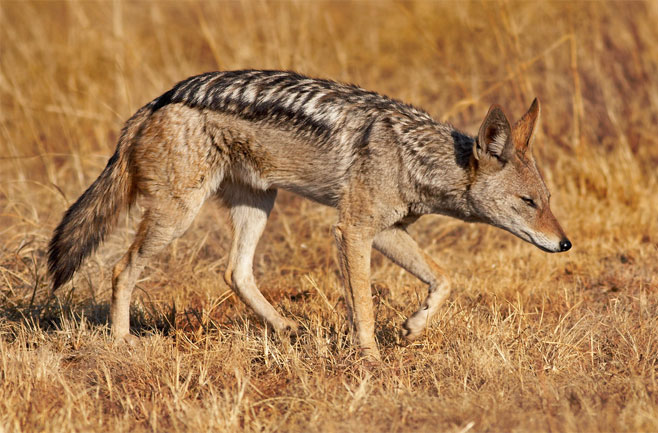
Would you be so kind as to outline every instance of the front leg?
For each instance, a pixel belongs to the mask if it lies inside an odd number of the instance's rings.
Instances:
[[[369,358],[380,361],[381,357],[374,338],[374,317],[369,275],[370,271],[370,262],[372,243],[372,236],[365,230],[354,226],[339,224],[334,229],[345,289],[345,295],[349,318],[358,343],[364,355]]]
[[[443,270],[422,250],[404,228],[400,226],[394,226],[377,234],[374,239],[373,246],[384,255],[398,265],[429,285],[428,295],[420,307],[404,324],[402,334],[406,339],[410,341],[420,336],[450,292],[450,282]]]

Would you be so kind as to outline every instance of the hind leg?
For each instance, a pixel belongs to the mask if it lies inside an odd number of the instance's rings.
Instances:
[[[158,199],[158,206],[150,208],[145,212],[135,239],[133,243],[127,252],[114,267],[112,283],[112,300],[110,314],[112,333],[116,340],[131,340],[132,338],[129,332],[129,309],[134,286],[148,259],[154,256],[173,240],[185,232],[198,212],[203,200],[192,196],[184,206],[179,201]]]
[[[230,209],[230,215],[234,230],[234,236],[230,253],[228,266],[224,278],[227,283],[250,308],[265,322],[269,324],[277,331],[285,331],[296,332],[298,328],[297,323],[284,317],[267,301],[258,288],[253,273],[253,258],[257,244],[261,236],[274,203],[277,194],[276,190],[259,191],[245,186],[233,184],[226,186],[222,193],[223,199]]]

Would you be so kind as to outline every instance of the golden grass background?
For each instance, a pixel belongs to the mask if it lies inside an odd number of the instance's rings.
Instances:
[[[456,431],[658,431],[658,26],[658,3],[474,2],[147,2],[5,1],[0,2],[0,431]],[[51,298],[46,270],[46,245],[63,212],[99,174],[113,150],[122,123],[138,108],[187,76],[210,70],[241,68],[288,69],[358,84],[425,108],[436,117],[474,134],[490,103],[499,103],[516,120],[536,95],[543,101],[542,123],[535,153],[553,195],[553,209],[575,246],[568,254],[549,255],[497,229],[434,216],[423,217],[411,230],[422,246],[452,275],[454,290],[435,323],[415,345],[400,347],[396,331],[422,298],[426,287],[378,255],[373,256],[372,276],[377,318],[377,336],[386,364],[376,371],[361,368],[346,328],[331,228],[335,212],[282,192],[256,254],[255,271],[263,292],[278,308],[301,322],[307,332],[293,342],[271,335],[229,291],[222,279],[230,236],[224,211],[209,202],[190,230],[147,267],[134,293],[133,329],[145,338],[137,348],[113,345],[107,325],[111,269],[132,239],[139,209],[124,219],[120,228],[83,267],[73,282]]]

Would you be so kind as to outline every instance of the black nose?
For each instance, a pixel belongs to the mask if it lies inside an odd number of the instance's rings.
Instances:
[[[560,250],[562,252],[568,251],[572,246],[571,242],[567,239],[564,239],[559,242]]]

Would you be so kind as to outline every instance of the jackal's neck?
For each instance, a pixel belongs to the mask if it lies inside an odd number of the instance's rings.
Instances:
[[[434,213],[447,215],[468,221],[478,220],[468,201],[468,192],[472,179],[472,165],[471,160],[475,139],[449,125],[436,122],[437,123],[419,125],[415,131],[408,128],[408,133],[403,135],[405,164],[409,169],[409,177],[417,194],[417,199],[410,208],[413,213],[422,214]]]

